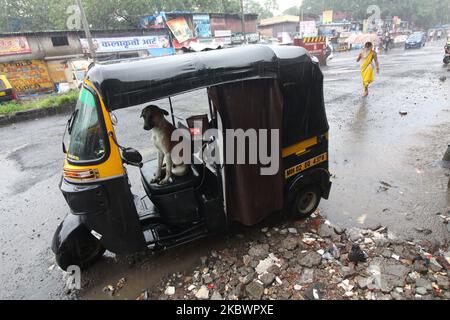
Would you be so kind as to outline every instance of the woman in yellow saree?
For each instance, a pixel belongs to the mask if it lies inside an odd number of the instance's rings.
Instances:
[[[361,68],[361,72],[363,83],[364,88],[363,97],[367,97],[369,93],[368,89],[370,84],[374,81],[374,68],[373,63],[374,61],[377,69],[378,74],[380,69],[379,67],[378,58],[376,53],[373,48],[373,44],[371,42],[367,42],[363,50],[358,57],[357,62],[359,62],[362,60]]]

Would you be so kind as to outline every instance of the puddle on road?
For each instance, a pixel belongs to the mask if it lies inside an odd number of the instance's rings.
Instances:
[[[83,289],[80,294],[80,299],[92,299],[96,300],[111,299],[123,299],[134,300],[141,294],[143,290],[152,288],[160,284],[160,282],[165,276],[176,273],[183,273],[193,271],[200,261],[202,256],[207,256],[213,250],[219,251],[233,245],[236,241],[240,241],[242,239],[236,235],[248,232],[255,229],[251,229],[235,226],[236,229],[226,234],[208,238],[176,248],[161,252],[155,253],[149,251],[139,255],[136,262],[131,265],[123,258],[117,259],[113,255],[109,253],[100,261],[88,270],[83,273],[82,278]],[[107,286],[111,285],[115,286],[118,281],[123,278],[126,278],[126,284],[118,293],[112,296],[102,290]]]

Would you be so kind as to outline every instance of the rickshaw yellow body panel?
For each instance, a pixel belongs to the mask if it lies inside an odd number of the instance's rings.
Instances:
[[[115,131],[108,111],[107,110],[102,97],[96,88],[89,80],[85,80],[83,83],[96,92],[99,99],[102,113],[99,117],[103,117],[109,142],[109,147],[110,151],[109,156],[105,161],[99,164],[86,166],[79,166],[70,164],[66,156],[64,163],[64,175],[65,179],[72,182],[81,183],[113,179],[122,176],[126,174],[118,147],[111,135],[115,138]],[[80,178],[74,178],[74,174],[82,172],[88,172],[90,171],[95,173],[86,179]]]

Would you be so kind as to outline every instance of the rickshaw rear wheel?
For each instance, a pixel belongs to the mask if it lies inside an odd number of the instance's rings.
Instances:
[[[291,215],[297,220],[303,220],[309,218],[317,209],[320,203],[322,195],[320,187],[316,185],[310,185],[299,189],[296,192],[295,200],[293,202],[290,207]]]
[[[82,229],[83,230],[74,234],[68,239],[65,242],[63,246],[56,256],[56,262],[62,270],[66,270],[70,266],[78,266],[81,270],[86,269],[94,264],[99,259],[102,257],[106,250],[98,239],[97,239],[86,230]]]

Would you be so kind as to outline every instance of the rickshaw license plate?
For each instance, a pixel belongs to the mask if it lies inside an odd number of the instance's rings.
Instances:
[[[4,92],[0,92],[0,96],[5,96],[7,94]]]
[[[310,168],[325,162],[328,160],[328,153],[324,153],[324,154],[318,156],[314,158],[304,162],[291,168],[286,170],[285,173],[285,178],[287,179],[300,173]]]

